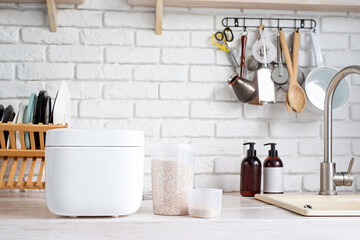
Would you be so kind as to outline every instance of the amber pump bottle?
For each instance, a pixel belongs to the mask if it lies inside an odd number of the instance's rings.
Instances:
[[[267,143],[263,146],[271,145],[271,149],[269,151],[269,156],[265,159],[264,164],[264,181],[263,192],[266,194],[281,194],[284,192],[283,173],[283,164],[282,160],[278,157],[278,152],[276,149],[276,143]]]
[[[244,143],[244,145],[249,145],[250,147],[247,152],[247,157],[244,158],[241,164],[241,168],[240,189],[240,194],[245,197],[253,197],[261,191],[261,162],[256,156],[256,151],[254,148],[255,143],[253,142],[247,142],[249,143]]]

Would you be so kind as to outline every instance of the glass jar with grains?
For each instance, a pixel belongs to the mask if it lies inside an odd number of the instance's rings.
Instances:
[[[150,145],[151,165],[153,204],[153,213],[159,215],[188,215],[188,205],[187,194],[188,190],[193,188],[194,174],[194,147],[189,144],[156,143]]]

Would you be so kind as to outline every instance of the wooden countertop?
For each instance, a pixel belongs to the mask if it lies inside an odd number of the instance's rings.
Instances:
[[[215,219],[200,219],[187,216],[162,216],[152,215],[152,200],[145,200],[138,212],[132,215],[117,218],[109,217],[85,217],[73,218],[56,216],[47,209],[45,193],[0,193],[0,240],[29,239],[64,239],[68,240],[73,239],[134,239],[138,240],[143,239],[220,239],[289,239],[293,240],[300,239],[338,239],[349,237],[353,239],[360,239],[359,223],[360,225],[360,217],[303,217],[287,211],[251,198],[243,198],[237,193],[230,193],[224,194],[222,216]]]

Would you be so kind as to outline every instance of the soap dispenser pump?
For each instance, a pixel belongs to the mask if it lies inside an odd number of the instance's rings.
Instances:
[[[244,145],[248,145],[250,146],[248,150],[247,151],[247,157],[244,158],[241,164],[241,168],[240,189],[240,194],[245,197],[253,197],[261,191],[261,162],[256,156],[256,151],[254,148],[255,143],[253,142],[250,142],[242,144]]]
[[[276,143],[267,143],[263,146],[270,145],[271,145],[271,149],[269,151],[269,156],[265,159],[264,164],[264,186],[263,191],[264,193],[273,194],[282,194],[284,190],[283,191],[284,186],[283,173],[283,163],[281,160],[278,156],[278,152],[276,149]]]

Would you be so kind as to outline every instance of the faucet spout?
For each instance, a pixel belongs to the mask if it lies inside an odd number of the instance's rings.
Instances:
[[[332,161],[332,109],[333,99],[334,93],[338,85],[342,79],[351,74],[360,74],[360,66],[350,66],[341,70],[335,75],[331,81],[327,90],[325,98],[324,115],[324,160],[321,164],[320,171],[320,195],[336,195],[336,182],[342,182],[337,180],[338,176],[336,173],[336,165]],[[349,176],[343,175],[345,179],[345,177],[353,178],[349,172]],[[352,179],[351,183],[352,185]]]

